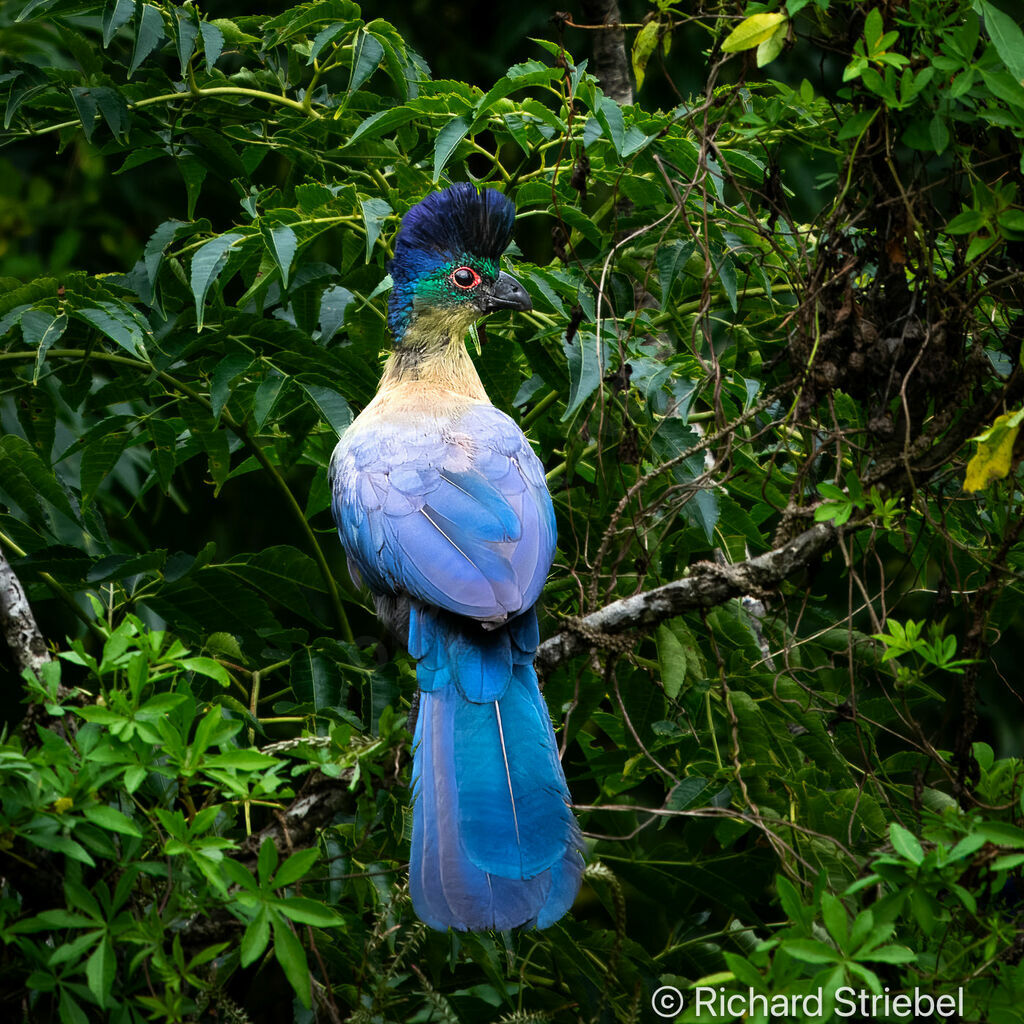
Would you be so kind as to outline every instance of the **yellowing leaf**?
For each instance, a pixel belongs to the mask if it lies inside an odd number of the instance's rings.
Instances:
[[[774,60],[782,50],[788,32],[788,23],[784,20],[777,27],[773,34],[762,41],[757,48],[756,61],[757,67],[762,67]]]
[[[722,44],[722,50],[727,53],[736,52],[754,48],[772,37],[782,23],[786,21],[786,16],[780,12],[755,14],[743,20],[729,35]]]
[[[648,22],[642,27],[633,43],[631,58],[638,93],[641,88],[644,80],[646,66],[656,47],[660,28],[659,22],[655,19]]]
[[[1000,416],[990,428],[977,438],[978,450],[968,463],[964,484],[964,490],[976,493],[982,490],[991,483],[1007,476],[1010,472],[1013,450],[1024,414],[1024,409],[1017,412]]]

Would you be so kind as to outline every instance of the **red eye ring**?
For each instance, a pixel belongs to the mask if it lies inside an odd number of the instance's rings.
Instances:
[[[449,278],[455,286],[461,290],[469,291],[479,285],[481,281],[480,275],[470,267],[466,266],[461,266],[452,271]]]

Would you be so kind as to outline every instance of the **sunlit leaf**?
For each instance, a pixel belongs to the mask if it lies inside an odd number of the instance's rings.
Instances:
[[[738,52],[759,46],[775,35],[777,30],[786,20],[786,16],[778,12],[754,14],[746,18],[735,28],[731,31],[722,44],[722,50],[727,53]]]

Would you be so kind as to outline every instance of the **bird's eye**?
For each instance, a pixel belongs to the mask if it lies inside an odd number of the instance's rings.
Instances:
[[[450,279],[459,289],[468,290],[476,286],[480,283],[481,279],[479,274],[471,268],[464,266],[460,266],[451,273]]]

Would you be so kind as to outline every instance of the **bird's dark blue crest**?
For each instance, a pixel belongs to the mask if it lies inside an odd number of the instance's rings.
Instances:
[[[405,214],[395,244],[395,255],[388,265],[393,282],[388,311],[388,323],[395,341],[399,341],[410,321],[417,283],[434,273],[439,267],[456,258],[469,256],[496,260],[506,249],[511,239],[515,216],[515,204],[493,188],[479,193],[472,183],[463,182],[427,196]]]

